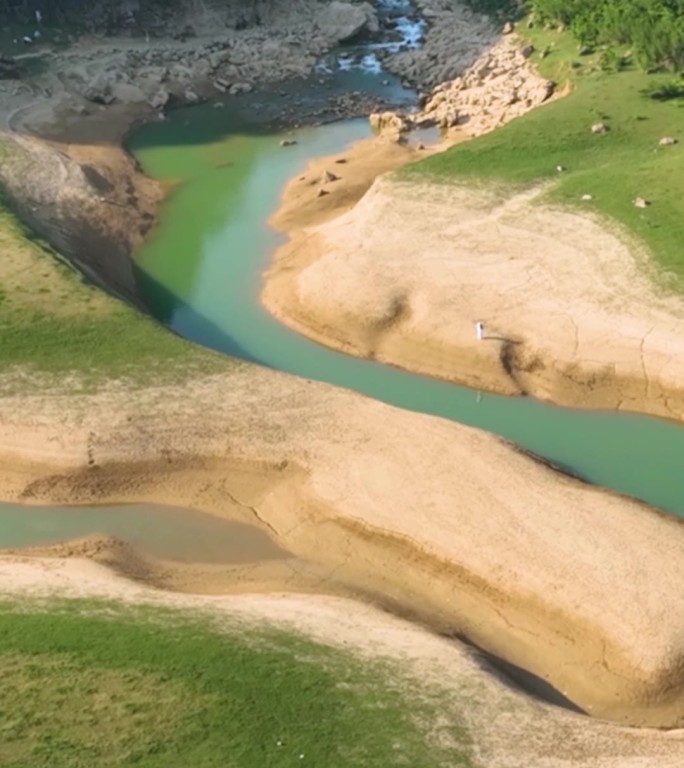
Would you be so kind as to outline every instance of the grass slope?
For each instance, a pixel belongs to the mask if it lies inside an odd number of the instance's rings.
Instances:
[[[44,386],[66,374],[77,373],[70,385],[78,392],[93,386],[105,379],[122,378],[137,384],[174,381],[198,372],[226,370],[232,361],[191,345],[163,329],[158,324],[85,282],[79,273],[61,261],[47,245],[32,238],[8,209],[0,204],[0,374],[22,373],[21,388],[30,387],[32,379]]]
[[[523,187],[553,181],[549,197],[552,201],[611,216],[647,245],[660,266],[684,282],[684,251],[681,246],[684,215],[684,104],[683,100],[657,101],[644,94],[646,88],[670,81],[671,75],[647,75],[630,66],[619,72],[603,72],[599,65],[600,51],[590,56],[579,56],[577,42],[567,33],[534,28],[524,32],[538,52],[549,51],[544,58],[534,54],[535,63],[542,74],[561,84],[571,82],[573,89],[569,95],[539,108],[493,132],[402,170],[399,174],[406,178],[446,181],[495,181]],[[659,148],[658,141],[665,135],[679,138],[679,145]],[[605,135],[592,135],[591,125],[603,121],[610,129]],[[652,203],[647,209],[638,209],[631,202],[640,196]],[[592,201],[580,201],[583,194],[592,194]],[[556,169],[559,164],[567,169],[560,174]]]
[[[4,768],[68,768],[133,765],[146,768],[238,768],[282,768],[307,766],[383,768],[406,765],[415,768],[471,766],[466,735],[458,725],[435,728],[439,693],[407,679],[393,665],[362,661],[350,655],[277,630],[263,631],[235,627],[218,631],[206,621],[177,612],[66,600],[44,612],[37,606],[2,605],[0,612],[0,764]]]

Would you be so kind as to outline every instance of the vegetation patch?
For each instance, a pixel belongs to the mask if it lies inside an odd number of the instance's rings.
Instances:
[[[3,604],[0,614],[0,766],[6,768],[70,768],[109,766],[224,768],[327,766],[388,768],[392,766],[472,766],[466,732],[456,723],[443,724],[443,695],[407,678],[393,663],[370,662],[282,631],[231,626],[219,629],[206,619],[174,611],[66,600],[47,609],[43,604]]]
[[[21,372],[22,389],[29,388],[32,374],[45,387],[45,375],[78,373],[78,385],[71,381],[72,390],[81,392],[106,380],[123,379],[136,384],[167,383],[183,379],[195,373],[225,371],[234,364],[228,359],[194,346],[162,328],[154,321],[88,283],[77,270],[63,260],[44,242],[36,239],[24,229],[8,208],[0,203],[0,373]]]
[[[491,133],[398,171],[401,178],[447,182],[505,182],[513,189],[548,183],[551,189],[547,199],[613,217],[650,248],[658,264],[672,275],[684,279],[684,252],[681,247],[682,222],[684,218],[684,176],[683,172],[684,111],[677,99],[652,99],[650,94],[672,82],[672,74],[647,74],[637,67],[625,48],[619,52],[623,65],[615,70],[604,65],[605,50],[599,48],[587,54],[570,33],[534,26],[528,30],[524,20],[518,25],[536,51],[532,57],[541,74],[555,81],[559,88],[568,83],[572,85],[572,93],[541,107]],[[676,144],[660,145],[664,137],[675,138]],[[605,131],[592,133],[592,127],[603,124]],[[646,207],[634,204],[641,198]]]
[[[632,47],[639,63],[645,68],[671,68],[679,72],[684,65],[684,0],[531,0],[529,4],[538,20],[544,22],[557,22],[568,26],[582,45],[627,45]]]

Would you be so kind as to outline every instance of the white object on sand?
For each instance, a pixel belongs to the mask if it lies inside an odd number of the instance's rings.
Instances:
[[[484,325],[482,322],[478,321],[477,323],[476,321],[476,332],[477,338],[478,340],[482,340],[484,336]]]

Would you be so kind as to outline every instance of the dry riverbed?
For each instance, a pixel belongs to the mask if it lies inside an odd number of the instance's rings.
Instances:
[[[307,568],[250,582],[250,588],[350,594],[422,621],[438,631],[464,634],[487,650],[546,679],[591,714],[636,724],[679,725],[683,698],[684,609],[677,586],[684,576],[683,526],[636,503],[565,478],[489,434],[426,416],[404,412],[351,393],[245,364],[215,375],[199,375],[189,382],[135,387],[117,381],[76,397],[63,382],[51,381],[40,394],[19,394],[8,384],[0,401],[0,498],[36,503],[150,501],[180,504],[262,525]],[[503,379],[472,336],[474,319],[490,319],[466,307],[453,316],[433,315],[432,294],[417,304],[411,286],[386,298],[387,280],[400,280],[412,254],[434,246],[437,227],[408,231],[417,214],[446,216],[432,188],[406,208],[384,180],[344,218],[333,218],[352,207],[379,174],[428,151],[404,147],[386,139],[357,148],[334,167],[340,178],[319,198],[322,164],[292,183],[276,223],[295,235],[267,288],[267,302],[314,334],[315,302],[305,303],[300,317],[292,308],[307,296],[298,284],[320,271],[346,316],[335,315],[320,337],[334,344],[332,328],[355,329],[360,307],[345,303],[358,287],[355,269],[388,272],[376,295],[359,290],[361,299],[376,302],[373,353],[379,357],[395,330],[421,315],[463,325],[457,339],[496,388]],[[679,765],[684,751],[680,734],[637,732],[549,709],[504,689],[455,645],[359,605],[317,596],[275,599],[252,596],[221,600],[259,616],[286,619],[329,640],[331,626],[339,638],[341,613],[348,617],[343,636],[357,644],[360,626],[388,627],[388,644],[403,652],[394,629],[408,632],[422,669],[447,669],[455,687],[472,683],[474,733],[486,766],[625,765],[624,758],[655,766]],[[64,213],[65,199],[40,183],[39,164],[50,161],[68,183],[70,205],[96,224],[92,231],[108,243],[120,237],[123,244],[101,265],[121,270],[119,292],[126,293],[130,253],[145,233],[162,192],[138,174],[115,144],[130,113],[113,109],[81,118],[57,111],[57,118],[85,132],[63,156],[64,142],[51,143],[52,155],[35,138],[11,137],[32,156],[12,172],[27,216],[69,252],[100,252],[94,239],[74,242],[50,216]],[[72,558],[92,557],[151,585],[195,592],[237,591],[244,574],[188,571],[145,560],[117,543],[104,541],[68,547],[59,553]],[[81,578],[91,590],[134,599],[152,599],[146,588],[128,585],[92,564],[14,557],[2,561],[2,588],[43,592],[46,578],[69,595]],[[111,191],[93,196],[93,177],[81,167],[91,163],[112,183]],[[49,123],[49,114],[14,111],[15,127]],[[405,237],[401,270],[388,269],[394,242]],[[477,198],[484,230],[491,226],[493,203]],[[112,131],[99,149],[91,138],[107,123]],[[155,595],[156,599],[201,604],[204,599]],[[342,280],[336,271],[344,258],[350,265]],[[452,247],[447,226],[438,246]],[[438,281],[452,275],[449,269],[431,275]],[[385,258],[370,266],[370,250]]]

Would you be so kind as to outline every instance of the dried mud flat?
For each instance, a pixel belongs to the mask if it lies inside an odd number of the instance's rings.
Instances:
[[[263,301],[278,318],[304,334],[344,351],[478,388],[508,394],[526,393],[561,404],[622,409],[679,419],[684,418],[684,301],[649,280],[645,259],[620,231],[593,216],[539,204],[543,188],[510,196],[503,190],[399,182],[389,178],[378,179],[359,203],[343,215],[322,222],[311,211],[274,220],[294,233],[289,245],[282,250],[268,275]],[[485,340],[477,342],[475,321],[485,322]],[[297,189],[289,193],[296,203]]]
[[[684,577],[684,530],[678,520],[655,513],[642,505],[561,476],[490,434],[428,416],[406,412],[334,387],[244,365],[228,373],[202,377],[182,385],[138,390],[133,398],[125,388],[89,395],[52,394],[5,396],[0,402],[1,498],[29,503],[155,502],[170,503],[260,524],[293,556],[316,567],[299,575],[307,591],[351,593],[428,624],[437,631],[464,634],[482,648],[541,677],[592,714],[634,724],[678,725],[681,715],[681,656],[684,645],[684,602],[677,586]],[[216,591],[216,575],[194,573],[186,589]],[[183,573],[162,579],[143,573],[137,575],[157,584],[182,588]]]

